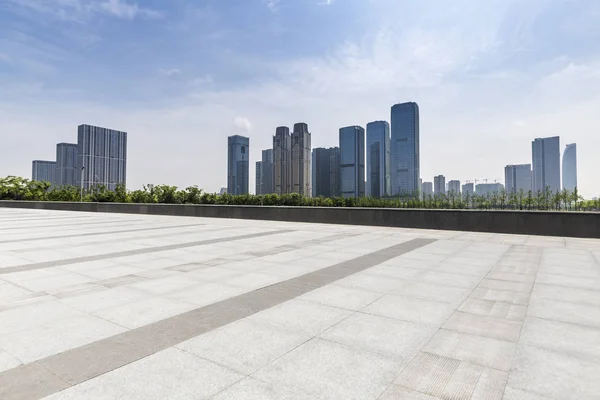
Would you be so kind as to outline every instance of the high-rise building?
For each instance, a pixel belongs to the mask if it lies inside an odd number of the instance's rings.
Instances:
[[[238,135],[234,135],[229,137],[228,138],[228,148],[227,193],[234,195],[249,194],[249,138]]]
[[[311,180],[311,136],[306,123],[295,123],[291,138],[291,172],[292,176],[291,187],[292,192],[297,193],[303,196],[308,197],[312,197]]]
[[[257,195],[264,194],[263,191],[263,176],[262,165],[262,161],[257,161],[255,165],[255,194]]]
[[[518,165],[507,165],[505,168],[505,186],[507,193],[520,193],[521,189],[524,193],[528,193],[532,189],[531,176],[532,176],[531,169],[531,164],[522,164]]]
[[[381,197],[389,196],[391,191],[390,170],[390,137],[389,124],[385,121],[375,121],[367,124],[366,137],[367,142],[366,147],[367,157],[366,186],[365,191],[367,196],[380,198]]]
[[[490,195],[495,193],[499,193],[504,187],[505,186],[500,183],[484,183],[480,184],[475,185],[475,191],[477,195],[483,196]]]
[[[577,186],[577,163],[576,144],[574,143],[572,144],[567,144],[563,154],[562,167],[562,175],[563,189],[565,189],[572,192]]]
[[[227,194],[227,188],[225,187],[221,187],[219,191],[219,195],[222,195]]]
[[[423,182],[422,185],[422,194],[425,196],[433,195],[434,194],[433,187],[433,183],[431,182]]]
[[[274,166],[273,171],[274,193],[279,195],[289,193],[291,193],[291,139],[289,129],[288,127],[283,126],[276,128],[276,135],[273,138],[273,162]]]
[[[461,192],[461,184],[459,180],[451,180],[448,182],[448,186],[447,189],[448,193],[460,194]]]
[[[473,195],[474,193],[474,184],[472,183],[467,183],[463,185],[462,186],[462,194],[466,196],[467,195]]]
[[[350,126],[339,129],[340,158],[340,194],[344,197],[363,197],[365,193],[365,180],[364,159],[365,133],[364,128],[357,126]]]
[[[534,192],[543,191],[548,188],[553,192],[561,189],[560,180],[560,141],[559,137],[551,137],[547,138],[536,138],[532,143],[532,186]]]
[[[273,168],[274,168],[273,161],[273,149],[262,150],[262,161],[261,168],[262,176],[261,180],[262,186],[262,194],[269,194],[274,193]]]
[[[434,177],[434,194],[437,195],[445,194],[446,190],[445,176],[441,175],[439,175]]]
[[[85,189],[98,185],[102,185],[110,190],[114,190],[119,185],[126,185],[127,149],[127,133],[110,129],[88,125],[79,125],[78,130],[77,155],[77,170],[75,174],[76,185],[81,187],[81,178],[83,174],[83,186]]]
[[[56,162],[53,161],[35,160],[32,163],[32,181],[39,181],[48,182],[52,184],[56,183],[55,177],[56,169]]]
[[[395,104],[391,109],[391,153],[390,157],[391,169],[391,195],[412,195],[418,191],[419,187],[420,170],[419,129],[419,109],[417,104],[413,102]]]
[[[321,196],[326,197],[339,197],[339,182],[340,154],[340,150],[337,146],[332,148],[315,148],[312,152],[312,196],[317,197]]]
[[[67,143],[58,143],[56,150],[56,171],[55,176],[57,186],[76,185],[77,167],[77,144]]]

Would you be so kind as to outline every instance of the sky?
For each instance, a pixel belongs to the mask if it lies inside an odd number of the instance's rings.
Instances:
[[[235,134],[250,136],[250,188],[254,189],[254,162],[260,160],[261,150],[271,147],[276,126],[307,122],[314,147],[337,147],[339,127],[389,119],[392,104],[415,100],[420,106],[421,175],[425,182],[442,173],[447,180],[504,182],[504,165],[531,162],[531,142],[535,137],[561,136],[561,150],[569,143],[578,143],[578,188],[587,199],[600,194],[600,0],[101,0],[0,0],[0,176],[15,175],[30,177],[32,159],[54,159],[56,142],[75,142],[78,124],[91,124],[128,132],[128,188],[136,189],[147,183],[175,185],[184,188],[194,184],[211,193],[226,185],[227,136]]]

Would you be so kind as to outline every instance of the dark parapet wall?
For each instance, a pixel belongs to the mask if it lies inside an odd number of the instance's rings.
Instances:
[[[230,218],[314,223],[345,224],[390,227],[465,231],[567,237],[600,238],[600,213],[594,212],[515,211],[452,210],[397,209],[387,208],[339,208],[262,206],[193,205],[102,203],[31,202],[25,201],[0,201],[0,207],[93,212],[163,215],[216,218]]]

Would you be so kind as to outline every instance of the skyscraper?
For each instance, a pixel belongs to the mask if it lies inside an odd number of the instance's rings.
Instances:
[[[228,166],[227,177],[228,181],[227,192],[233,195],[249,194],[249,138],[238,135],[234,135],[229,137],[228,138]]]
[[[491,195],[495,193],[499,193],[504,187],[501,183],[484,183],[480,184],[477,184],[475,188],[476,194],[482,196]]]
[[[522,164],[518,165],[507,165],[505,168],[505,188],[508,193],[520,193],[521,189],[524,193],[528,193],[532,188],[531,175],[532,177],[531,168],[531,164]]]
[[[434,177],[434,194],[437,195],[445,194],[446,189],[445,178],[443,175],[439,175]]]
[[[308,197],[312,197],[311,180],[311,136],[306,123],[295,123],[291,138],[291,156],[292,192]]]
[[[459,180],[450,180],[448,183],[448,187],[447,189],[448,193],[460,194],[461,192],[461,184]]]
[[[391,191],[390,184],[390,139],[389,124],[385,121],[375,121],[367,124],[367,148],[367,164],[366,187],[366,196],[379,197],[389,196]]]
[[[413,102],[395,104],[391,109],[391,194],[396,195],[400,194],[411,195],[417,192],[420,175],[419,124],[419,109],[417,104]]]
[[[463,196],[468,195],[473,195],[475,191],[474,190],[474,184],[472,183],[467,183],[463,185],[462,186],[462,192]]]
[[[56,162],[53,161],[35,160],[32,163],[32,181],[39,181],[48,182],[52,184],[56,183],[55,177],[56,167]]]
[[[561,189],[560,180],[560,141],[559,137],[551,137],[547,138],[536,138],[532,143],[532,186],[534,192],[543,191],[548,187],[553,192]]]
[[[262,178],[262,194],[269,194],[274,193],[273,176],[273,167],[274,169],[273,160],[273,149],[262,150],[262,162],[261,166]]]
[[[77,155],[77,170],[75,174],[75,179],[77,187],[81,185],[82,167],[83,169],[83,187],[88,188],[98,185],[103,185],[110,190],[114,190],[119,184],[126,185],[127,147],[127,133],[110,129],[88,125],[79,125],[78,130]]]
[[[255,194],[257,195],[264,194],[263,191],[263,176],[262,165],[262,161],[257,161],[255,167]]]
[[[364,128],[357,126],[350,126],[339,129],[340,158],[340,194],[344,197],[361,197],[365,195],[364,147],[365,143]]]
[[[77,174],[77,144],[67,143],[58,143],[56,151],[56,173],[55,177],[57,186],[75,185],[77,180],[76,178]]]
[[[562,169],[562,173],[563,189],[565,189],[572,192],[577,186],[577,163],[576,144],[574,143],[572,144],[567,144],[563,154]]]
[[[340,150],[337,146],[332,148],[315,148],[312,152],[312,193],[313,197],[323,196],[324,197],[335,197],[339,196],[338,183],[339,176]]]
[[[279,195],[289,193],[291,192],[291,139],[288,127],[283,126],[276,128],[276,135],[273,138],[273,162],[274,166],[273,170],[274,192]]]
[[[423,182],[422,185],[422,194],[426,196],[428,195],[432,195],[434,194],[433,187],[433,183],[431,182]]]

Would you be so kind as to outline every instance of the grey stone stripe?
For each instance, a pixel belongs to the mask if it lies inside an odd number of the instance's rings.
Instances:
[[[225,242],[278,234],[292,232],[292,230],[278,230],[273,231],[220,238],[198,241],[170,245],[160,246],[110,253],[60,260],[9,267],[0,269],[0,275],[17,272],[27,271],[69,265],[86,262],[102,260],[121,257],[151,253],[185,248],[203,245],[213,244]]]
[[[163,230],[169,229],[202,226],[207,224],[187,224],[185,225],[163,226],[157,227],[143,228],[113,231],[99,232],[77,234],[61,235],[41,237],[20,239],[16,239],[10,240],[0,241],[0,244],[15,243],[37,241],[42,240],[59,239],[77,237],[84,237],[106,235],[118,234],[123,233],[129,233],[146,231]],[[51,248],[56,248],[55,246]]]
[[[383,262],[436,241],[431,239],[415,239],[313,272],[200,308],[77,348],[28,364],[0,373],[0,400],[36,400],[91,379],[197,336],[254,314],[341,279],[379,264]]]
[[[136,219],[135,220],[121,221],[110,221],[84,222],[65,224],[53,224],[49,225],[29,226],[24,226],[4,228],[0,228],[0,231],[18,230],[27,229],[31,230],[32,229],[44,228],[57,227],[82,226],[84,227],[89,225],[93,225],[110,224],[120,225],[129,224],[132,222],[137,222],[142,220]]]
[[[83,219],[90,218],[90,216],[77,216],[49,217],[43,217],[35,216],[34,218],[20,217],[21,218],[0,219],[0,223],[5,222],[37,221],[38,220],[59,220],[63,219],[64,220]]]

